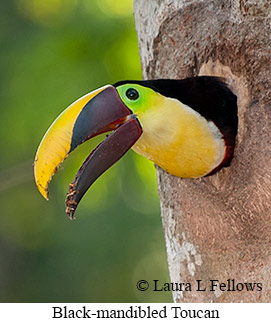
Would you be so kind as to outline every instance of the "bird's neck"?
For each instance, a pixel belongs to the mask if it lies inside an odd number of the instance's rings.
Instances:
[[[192,178],[200,177],[209,173],[221,163],[224,157],[225,151],[225,143],[221,133],[213,122],[208,121],[197,112],[188,106],[175,99],[169,98],[164,98],[160,105],[155,105],[151,107],[143,113],[138,115],[143,131],[142,135],[133,147],[133,150],[149,159],[173,175],[181,177]]]

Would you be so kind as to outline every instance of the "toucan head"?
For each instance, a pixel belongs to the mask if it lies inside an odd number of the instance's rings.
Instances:
[[[110,131],[110,135],[92,151],[81,166],[69,188],[66,201],[66,213],[72,218],[79,202],[88,189],[99,176],[115,163],[131,148],[140,154],[148,158],[173,175],[193,178],[212,174],[224,166],[228,166],[232,158],[237,128],[237,112],[236,97],[220,79],[213,77],[196,77],[182,80],[123,81],[102,87],[87,94],[70,105],[53,123],[44,136],[37,151],[34,164],[34,172],[36,184],[42,196],[48,199],[48,184],[62,162],[77,146],[95,136]]]

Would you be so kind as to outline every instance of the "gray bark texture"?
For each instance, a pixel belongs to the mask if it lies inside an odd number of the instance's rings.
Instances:
[[[157,178],[171,283],[189,282],[192,286],[191,291],[173,291],[174,302],[271,302],[271,110],[271,0],[134,0],[134,13],[144,79],[167,78],[183,78],[199,75],[214,75],[224,77],[234,93],[238,96],[239,126],[236,150],[231,166],[220,171],[213,176],[197,179],[183,179],[172,176],[157,167]],[[261,283],[262,290],[247,291],[246,283]],[[216,280],[227,285],[212,289],[210,280]],[[197,291],[197,280],[201,280],[206,291]],[[239,291],[234,290],[239,282]]]

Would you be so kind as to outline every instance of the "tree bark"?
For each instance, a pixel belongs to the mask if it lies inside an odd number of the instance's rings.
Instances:
[[[191,284],[191,290],[183,291],[172,291],[175,302],[271,302],[271,110],[271,1],[264,0],[134,0],[134,12],[144,79],[165,78],[184,78],[197,75],[214,75],[224,77],[234,93],[238,96],[239,123],[237,143],[234,158],[230,166],[211,176],[198,179],[183,179],[175,177],[157,167],[158,188],[160,197],[162,221],[164,229],[171,282],[176,283],[182,282]],[[217,280],[225,285],[212,287],[212,280]],[[255,286],[254,291],[247,291],[248,282]],[[201,290],[204,286],[206,291],[198,291],[198,280],[201,280]]]

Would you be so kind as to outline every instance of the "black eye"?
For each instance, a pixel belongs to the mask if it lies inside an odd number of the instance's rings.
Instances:
[[[126,91],[126,95],[128,99],[133,100],[137,100],[139,98],[139,94],[137,90],[132,88],[130,88]]]

